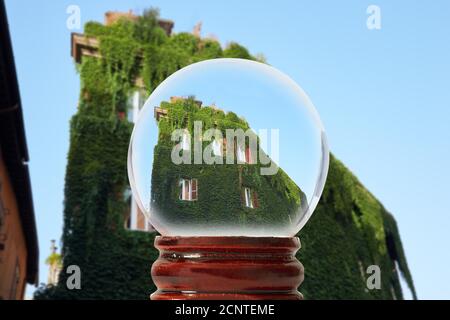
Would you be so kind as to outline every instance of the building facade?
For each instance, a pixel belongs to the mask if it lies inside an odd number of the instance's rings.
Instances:
[[[28,169],[28,155],[24,127],[19,91],[9,31],[4,3],[0,0],[0,136],[0,299],[7,299],[16,300],[24,298],[25,287],[27,283],[36,285],[38,281],[38,244],[31,189],[30,179]]]
[[[270,160],[266,153],[260,149],[258,136],[251,131],[248,123],[233,112],[225,112],[215,106],[203,106],[202,102],[190,97],[172,97],[170,101],[164,102],[156,108],[154,114],[159,127],[158,142],[154,149],[150,205],[160,218],[165,220],[173,226],[171,230],[175,235],[178,228],[180,232],[187,225],[208,228],[232,227],[256,234],[259,228],[270,228],[276,235],[279,229],[288,228],[296,218],[302,207],[306,208],[306,198],[300,187],[280,168],[272,175],[260,175],[263,165],[259,160],[263,157]],[[200,138],[202,155],[210,149],[211,162],[194,163],[195,140]],[[195,137],[194,125],[201,126],[203,132],[209,131],[215,133],[210,141],[202,141],[201,137]],[[183,158],[184,163],[174,163],[172,157],[174,150]],[[179,141],[172,141],[174,130],[180,130]],[[231,132],[241,132],[244,136],[226,135],[227,130]]]

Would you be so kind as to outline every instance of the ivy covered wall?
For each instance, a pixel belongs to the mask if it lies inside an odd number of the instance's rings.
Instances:
[[[160,213],[161,218],[171,223],[173,230],[183,230],[189,226],[209,228],[228,226],[241,230],[249,229],[251,231],[269,227],[279,234],[294,221],[300,206],[306,203],[304,194],[280,167],[275,175],[260,175],[260,169],[265,166],[255,160],[253,164],[236,164],[235,148],[238,144],[237,139],[228,136],[231,141],[227,142],[226,129],[246,131],[250,129],[249,124],[232,112],[224,113],[221,109],[205,106],[199,107],[193,98],[161,103],[160,109],[166,110],[167,116],[161,117],[158,123],[159,131],[158,143],[154,149],[154,158],[152,174],[152,205],[154,210]],[[191,146],[186,153],[189,157],[189,164],[174,165],[171,158],[172,151],[179,142],[171,140],[172,132],[177,129],[187,130],[194,138],[194,122],[200,122],[204,131],[211,129],[219,131],[227,147],[216,160],[220,164],[195,164],[193,155],[194,141],[190,141]],[[193,179],[197,179],[198,201],[180,201],[179,179]],[[244,198],[244,187],[250,188],[252,195],[258,204],[253,208],[246,208]],[[209,150],[211,141],[203,141],[201,151]],[[234,159],[234,164],[227,164],[226,158],[231,153]],[[257,136],[253,134],[252,138],[258,146]],[[249,147],[249,139],[244,144]],[[221,146],[223,141],[217,141]]]
[[[157,24],[157,11],[149,10],[135,21],[122,19],[109,27],[92,21],[85,25],[85,34],[98,39],[101,58],[85,56],[77,67],[82,82],[78,110],[71,120],[70,133],[70,144],[65,182],[63,245],[63,270],[57,287],[41,287],[35,294],[35,299],[148,299],[150,293],[155,289],[150,277],[150,266],[157,257],[157,251],[153,248],[154,234],[127,230],[123,226],[128,207],[123,195],[128,185],[126,172],[127,150],[132,126],[122,114],[129,108],[128,98],[135,87],[136,79],[141,78],[148,94],[163,80],[178,69],[200,60],[222,57],[256,59],[245,48],[234,42],[224,49],[216,40],[199,38],[187,33],[179,33],[169,37]],[[314,215],[300,234],[302,248],[297,255],[306,268],[306,278],[300,289],[307,299],[339,298],[356,299],[402,298],[399,280],[400,270],[414,293],[413,282],[408,267],[395,220],[342,163],[331,156],[330,169],[324,193]],[[365,290],[365,269],[372,264],[380,265],[382,281],[381,290]],[[68,290],[65,284],[69,275],[64,272],[69,265],[78,265],[82,270],[81,290]]]

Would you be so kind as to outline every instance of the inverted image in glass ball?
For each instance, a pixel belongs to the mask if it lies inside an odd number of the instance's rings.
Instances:
[[[316,110],[307,95],[293,80],[273,67],[257,62],[239,59],[215,59],[192,64],[176,72],[159,85],[149,97],[140,113],[131,138],[128,157],[128,173],[133,195],[140,209],[148,218],[151,223],[163,236],[265,236],[288,237],[295,235],[304,225],[314,211],[322,192],[328,171],[329,153],[324,129]]]

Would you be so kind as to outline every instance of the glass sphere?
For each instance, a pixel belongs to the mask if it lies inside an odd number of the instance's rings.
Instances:
[[[132,134],[128,157],[128,173],[134,199],[157,231],[166,236],[257,236],[289,237],[296,234],[305,224],[313,212],[321,195],[326,179],[329,161],[329,154],[325,132],[315,107],[302,89],[289,77],[271,66],[258,62],[240,59],[215,59],[192,64],[174,73],[159,85],[149,97],[140,113]]]

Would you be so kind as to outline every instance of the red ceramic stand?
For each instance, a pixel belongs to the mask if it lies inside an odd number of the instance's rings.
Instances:
[[[295,258],[295,254],[301,246],[298,237],[286,238],[260,237],[168,237],[162,236],[155,239],[155,246],[160,252],[159,259],[152,265],[152,278],[158,290],[150,296],[152,300],[211,300],[215,299],[234,300],[260,300],[279,299],[300,300],[303,296],[296,290],[304,278],[304,269],[301,263]]]

